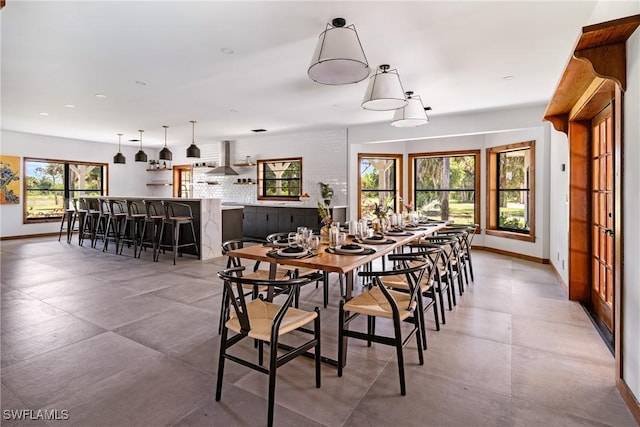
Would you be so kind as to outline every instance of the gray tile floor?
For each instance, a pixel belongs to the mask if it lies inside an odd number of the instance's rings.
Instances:
[[[73,426],[256,426],[266,424],[266,376],[228,362],[221,403],[214,400],[221,284],[214,274],[225,265],[223,258],[203,263],[185,255],[174,267],[168,255],[155,264],[148,252],[135,260],[127,250],[121,255],[59,242],[54,237],[1,242],[1,354],[2,410],[41,409],[68,411],[68,421],[1,421],[4,426],[58,425]],[[323,366],[321,389],[314,388],[312,361],[300,357],[281,369],[277,383],[275,421],[278,426],[399,426],[632,426],[636,424],[614,385],[614,360],[579,305],[569,301],[548,267],[476,250],[474,254],[475,282],[468,288],[438,333],[429,314],[428,346],[423,367],[418,364],[413,342],[406,348],[407,396],[400,397],[394,349],[374,344],[371,348],[355,340],[349,343],[348,364],[341,379],[331,366]],[[333,276],[329,309],[322,310],[323,354],[336,354],[338,279]],[[303,289],[303,308],[322,306],[322,289]]]

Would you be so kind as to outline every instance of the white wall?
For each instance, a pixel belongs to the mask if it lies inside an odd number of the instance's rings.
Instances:
[[[550,262],[562,278],[564,284],[568,287],[568,242],[569,212],[568,208],[569,180],[569,152],[567,135],[550,127],[550,149],[549,176],[551,183],[549,195],[550,220],[549,227],[549,240]],[[564,164],[565,170],[561,171]]]
[[[624,188],[623,205],[624,240],[623,293],[622,307],[623,313],[623,353],[622,357],[623,365],[623,378],[638,400],[640,400],[640,261],[640,227],[638,227],[638,212],[640,212],[640,76],[640,30],[637,29],[627,43],[627,89],[624,95],[624,123],[623,140],[624,148],[623,183]]]
[[[321,199],[319,182],[329,183],[334,190],[332,205],[347,205],[347,173],[348,165],[346,134],[346,129],[330,131],[322,131],[277,135],[266,135],[243,140],[237,140],[230,143],[230,163],[243,162],[249,155],[252,160],[295,157],[302,157],[303,186],[302,191],[312,196],[309,200],[298,202],[284,202],[284,204],[292,206],[315,207]],[[257,203],[257,190],[255,185],[237,185],[237,179],[248,178],[255,180],[257,176],[256,167],[240,168],[231,166],[241,175],[235,176],[203,175],[195,174],[195,180],[216,180],[220,185],[195,184],[194,197],[208,197],[222,198],[224,202]],[[203,157],[197,161],[210,160],[220,163],[220,143],[200,145]]]
[[[21,156],[21,186],[24,182],[24,173],[22,160],[26,157],[59,160],[97,162],[109,163],[108,168],[108,187],[109,195],[118,196],[151,195],[146,184],[148,178],[146,170],[148,164],[134,163],[134,156],[139,148],[127,146],[122,146],[122,151],[128,162],[124,165],[113,164],[113,157],[117,151],[117,146],[113,144],[104,144],[47,136],[22,133],[2,130],[2,138],[1,153],[4,155]],[[24,194],[21,188],[20,204],[12,205],[0,205],[1,226],[0,233],[1,237],[46,233],[59,230],[59,222],[51,223],[23,224],[23,208]],[[154,150],[144,149],[150,159],[156,155]]]

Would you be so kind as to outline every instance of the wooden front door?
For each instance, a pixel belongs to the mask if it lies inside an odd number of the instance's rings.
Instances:
[[[592,125],[592,256],[591,260],[592,268],[592,276],[591,299],[593,311],[612,333],[614,329],[613,313],[614,301],[614,267],[615,263],[614,238],[614,220],[615,216],[614,207],[614,137],[612,108],[610,104],[592,119]]]

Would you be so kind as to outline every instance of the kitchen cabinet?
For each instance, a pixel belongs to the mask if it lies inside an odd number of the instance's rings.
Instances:
[[[243,232],[246,237],[264,238],[271,233],[295,231],[297,227],[302,226],[318,231],[321,227],[320,218],[316,208],[312,208],[260,206],[245,205],[244,209],[243,226]],[[330,208],[336,221],[345,222],[346,218],[346,207]]]

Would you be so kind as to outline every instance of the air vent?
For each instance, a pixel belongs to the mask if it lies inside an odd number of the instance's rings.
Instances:
[[[257,133],[261,132],[265,132],[268,130],[264,129],[260,128],[261,129],[254,129],[251,131]]]

